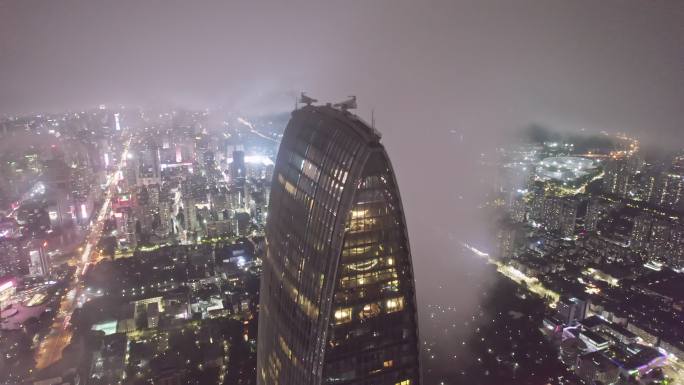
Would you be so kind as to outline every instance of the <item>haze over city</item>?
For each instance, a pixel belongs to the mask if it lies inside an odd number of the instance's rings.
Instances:
[[[36,336],[32,349],[59,353],[36,353],[36,372],[56,363],[73,335],[55,328],[92,297],[104,302],[116,285],[97,281],[111,272],[136,271],[132,264],[184,253],[196,245],[211,247],[217,265],[192,274],[216,277],[216,288],[250,292],[249,298],[221,298],[227,317],[284,336],[257,322],[262,260],[268,271],[279,271],[279,259],[265,260],[269,237],[270,197],[286,200],[296,182],[288,179],[278,151],[281,142],[315,116],[332,126],[335,119],[356,130],[377,130],[382,137],[360,140],[360,149],[382,143],[391,173],[380,175],[393,193],[390,202],[408,235],[406,308],[415,307],[417,343],[421,361],[405,380],[426,383],[465,383],[460,370],[476,372],[461,356],[476,357],[479,348],[465,345],[485,321],[477,320],[489,292],[529,290],[547,306],[527,303],[527,295],[520,294],[521,308],[530,309],[527,332],[533,333],[573,290],[540,276],[572,273],[618,265],[633,274],[618,277],[626,291],[643,284],[641,265],[663,267],[681,281],[679,254],[684,189],[681,174],[684,163],[684,4],[677,1],[344,1],[232,1],[72,1],[0,0],[0,147],[6,165],[0,191],[4,219],[16,225],[17,242],[42,240],[62,232],[69,235],[52,254],[34,283],[33,257],[25,257],[25,271],[6,269],[0,274],[22,284],[12,307],[47,289],[52,281],[87,299],[68,302],[69,294],[47,296],[62,310]],[[558,271],[552,259],[612,248],[591,244],[592,236],[622,245],[623,251]],[[220,270],[219,250],[246,244],[250,244],[249,274]],[[244,332],[251,356],[240,362],[258,383],[271,383],[269,375],[291,384],[296,372],[257,374],[257,336]],[[646,240],[636,230],[647,212],[668,223],[666,241],[648,227]],[[32,229],[32,215],[44,222],[34,204],[51,217],[49,229]],[[65,214],[48,202],[53,188],[63,190]],[[130,343],[155,327],[123,329]],[[191,298],[187,318],[209,312]],[[182,285],[203,301],[211,296],[185,281]],[[46,183],[48,196],[41,201],[30,192]],[[227,336],[234,331],[227,326],[203,326]],[[87,331],[99,323],[83,315],[79,320]],[[677,377],[667,370],[654,381],[673,381]],[[541,250],[534,242],[556,244],[556,251]],[[315,383],[353,380],[331,375]],[[289,360],[301,346],[288,340]],[[361,158],[348,172],[365,173]],[[234,273],[246,282],[244,288],[226,277]],[[557,371],[575,372],[574,366],[564,361]],[[140,381],[151,379],[155,368],[137,376]],[[558,362],[540,360],[535,364],[549,369]],[[98,286],[106,295],[81,294]],[[550,361],[559,349],[538,353]],[[136,366],[127,362],[122,372],[134,374]],[[582,320],[568,317],[564,331]],[[68,188],[54,181],[53,175],[62,175]],[[621,323],[594,309],[606,322]],[[109,251],[101,240],[110,238],[114,243]],[[267,356],[259,357],[259,368],[266,368]],[[455,313],[452,319],[439,319],[446,311]],[[532,368],[521,380],[535,379]],[[293,292],[305,296],[306,288],[296,287]],[[586,282],[588,294],[601,296]],[[270,185],[283,186],[278,196]],[[592,206],[600,216],[590,220]],[[650,370],[639,381],[651,381]],[[548,262],[539,269],[537,256]],[[135,292],[136,309],[143,297]],[[278,222],[271,231],[289,226]],[[415,288],[415,305],[408,300]],[[470,383],[489,383],[482,377]]]

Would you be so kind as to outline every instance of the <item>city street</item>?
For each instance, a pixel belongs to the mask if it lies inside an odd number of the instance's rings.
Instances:
[[[104,201],[100,210],[85,239],[86,244],[80,259],[77,263],[77,269],[69,287],[69,291],[60,304],[60,308],[55,318],[48,334],[42,341],[36,352],[35,358],[37,369],[41,369],[49,366],[61,359],[63,349],[70,343],[72,336],[72,331],[69,323],[71,316],[76,308],[83,288],[82,282],[83,274],[88,263],[93,262],[96,255],[93,250],[101,238],[105,220],[111,207],[111,201],[116,191],[117,178],[124,165],[131,138],[129,138],[124,147],[118,167],[108,176]]]

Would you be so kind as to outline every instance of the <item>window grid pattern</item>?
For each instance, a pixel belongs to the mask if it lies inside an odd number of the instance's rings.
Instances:
[[[324,373],[324,382],[328,384],[393,384],[409,379],[418,380],[418,360],[413,278],[403,216],[395,182],[384,151],[376,151],[369,157],[357,188],[351,210],[347,213],[344,241],[342,249],[333,304],[333,317],[327,336],[327,344]]]
[[[282,141],[275,167],[270,202],[266,253],[261,283],[259,329],[257,356],[257,380],[259,384],[320,384],[325,383],[323,374],[331,350],[328,337],[334,320],[339,297],[359,283],[350,281],[356,276],[345,272],[351,269],[369,269],[367,254],[355,254],[367,249],[377,250],[387,237],[388,243],[382,246],[384,255],[394,254],[396,266],[385,266],[387,261],[370,269],[387,268],[381,281],[391,291],[390,305],[394,310],[391,316],[405,324],[401,332],[394,330],[393,338],[415,339],[416,330],[413,285],[408,247],[403,226],[403,215],[397,193],[386,199],[379,190],[396,188],[386,155],[375,133],[351,115],[326,107],[305,107],[294,112]],[[368,207],[374,211],[373,217],[365,218],[378,225],[362,222],[360,227],[348,220],[359,199],[368,200]],[[396,346],[391,349],[408,349],[403,356],[417,357],[417,342],[411,347]],[[389,360],[398,368],[402,367],[402,358],[394,354]],[[385,170],[380,174],[363,177],[363,172],[377,169]],[[417,359],[412,369],[402,373],[417,373]],[[374,231],[377,226],[397,231]],[[370,315],[379,309],[372,308],[364,313]],[[381,163],[382,167],[366,167],[371,164]],[[341,260],[350,262],[338,266]]]

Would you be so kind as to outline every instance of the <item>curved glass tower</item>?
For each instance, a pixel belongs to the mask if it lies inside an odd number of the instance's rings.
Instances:
[[[328,384],[418,385],[420,381],[415,293],[410,251],[401,200],[391,165],[378,133],[354,115],[329,106],[307,106],[293,112],[282,141],[275,166],[266,233],[267,249],[261,281],[257,373],[258,383],[283,385]]]

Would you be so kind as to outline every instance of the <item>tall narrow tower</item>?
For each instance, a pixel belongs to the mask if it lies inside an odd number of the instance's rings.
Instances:
[[[284,135],[275,166],[266,234],[267,250],[261,279],[257,376],[259,384],[297,385],[310,384],[367,384],[416,385],[420,382],[415,291],[409,244],[402,205],[391,164],[377,132],[345,109],[307,105],[293,113]]]

